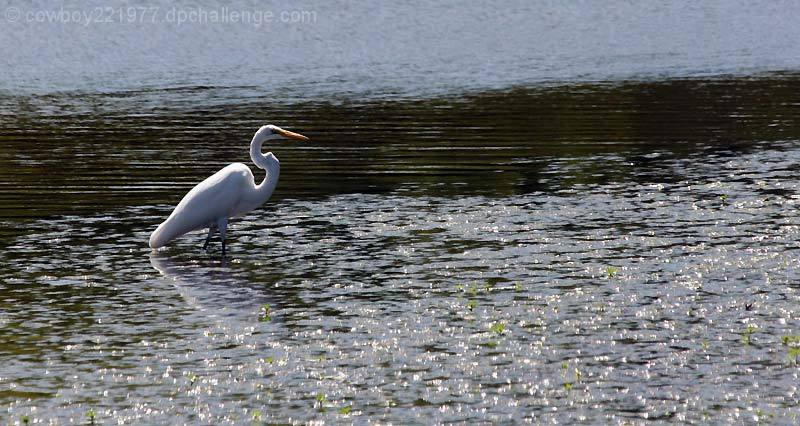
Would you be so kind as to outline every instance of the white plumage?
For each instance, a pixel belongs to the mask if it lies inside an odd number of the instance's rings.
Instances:
[[[305,136],[284,130],[276,126],[268,125],[260,128],[253,137],[250,147],[251,158],[258,167],[266,171],[266,175],[261,184],[256,185],[253,175],[249,167],[241,163],[231,164],[202,181],[186,194],[170,215],[152,234],[149,241],[150,247],[154,249],[164,246],[179,236],[198,229],[208,228],[209,232],[204,247],[206,248],[215,231],[219,231],[224,254],[226,231],[229,218],[237,217],[247,213],[260,206],[270,198],[277,184],[280,171],[280,163],[272,153],[262,154],[261,149],[264,142],[273,139],[309,140]]]

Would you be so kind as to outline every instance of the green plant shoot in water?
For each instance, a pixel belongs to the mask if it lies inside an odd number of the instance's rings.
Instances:
[[[490,327],[490,331],[491,331],[497,334],[501,334],[504,332],[505,328],[505,324],[501,322],[497,322],[499,323],[495,323]]]
[[[315,398],[317,402],[319,405],[318,409],[322,412],[326,411],[326,409],[327,409],[325,405],[327,404],[328,400],[326,395],[321,393],[317,393]]]
[[[267,322],[271,321],[270,308],[271,307],[267,304],[263,304],[260,309],[260,313],[258,319],[261,322]]]
[[[750,345],[751,341],[751,336],[756,332],[757,328],[753,325],[751,324],[746,327],[742,334],[742,343],[746,345]]]

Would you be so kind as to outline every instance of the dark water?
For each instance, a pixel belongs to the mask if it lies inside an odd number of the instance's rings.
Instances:
[[[797,423],[798,409],[800,202],[799,56],[794,2],[614,3],[521,2],[425,5],[402,1],[382,9],[350,3],[269,3],[270,10],[316,10],[317,21],[255,28],[241,25],[71,25],[4,23],[0,30],[0,176],[0,416],[4,422],[87,423],[92,412],[99,423],[216,424],[280,423],[635,423],[651,420],[693,423]],[[203,234],[191,234],[158,253],[146,247],[149,234],[190,187],[231,161],[247,162],[248,139],[264,123],[278,124],[312,137],[309,143],[288,142],[269,147],[282,162],[281,179],[272,201],[231,225],[228,257],[200,251]],[[51,6],[13,3],[22,11]]]

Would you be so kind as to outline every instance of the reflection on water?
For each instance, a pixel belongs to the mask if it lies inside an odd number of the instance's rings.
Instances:
[[[798,191],[799,133],[794,112],[800,79],[789,74],[747,78],[565,86],[393,102],[276,104],[261,100],[234,106],[175,105],[156,110],[143,108],[137,96],[125,101],[102,95],[0,98],[0,263],[0,407],[12,422],[26,414],[39,421],[82,422],[91,408],[103,422],[240,424],[256,417],[268,422],[459,422],[618,422],[646,419],[694,422],[795,421],[797,416],[798,253]],[[282,161],[281,181],[273,201],[230,225],[228,258],[202,251],[203,233],[187,235],[162,252],[150,253],[147,237],[190,186],[230,161],[246,161],[251,132],[267,120],[312,135],[311,143],[284,143],[271,148]]]
[[[248,162],[248,143],[256,128],[268,121],[310,134],[312,141],[305,143],[284,142],[269,147],[282,161],[281,181],[274,195],[276,200],[346,193],[383,193],[396,190],[411,194],[458,195],[462,194],[509,195],[566,189],[576,184],[594,184],[635,180],[680,180],[681,171],[663,166],[690,153],[722,151],[747,152],[756,143],[791,139],[799,133],[795,109],[800,80],[792,74],[753,79],[689,80],[592,86],[579,85],[548,89],[523,89],[488,93],[460,98],[441,98],[401,102],[367,102],[360,104],[277,104],[268,99],[239,105],[148,110],[131,104],[125,110],[103,96],[0,98],[2,144],[0,150],[0,217],[21,219],[73,213],[99,212],[126,205],[176,203],[190,187],[229,162]]]
[[[231,269],[226,258],[213,258],[198,261],[194,255],[191,260],[181,262],[166,254],[153,252],[149,255],[152,267],[167,279],[172,281],[176,289],[192,308],[203,311],[212,318],[221,318],[224,322],[243,317],[248,322],[259,315],[263,306],[277,303],[263,291],[270,283],[261,281],[256,284],[244,277],[237,276]]]

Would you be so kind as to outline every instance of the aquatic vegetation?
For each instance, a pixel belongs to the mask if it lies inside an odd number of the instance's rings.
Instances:
[[[471,299],[466,303],[466,307],[470,310],[474,310],[477,306],[477,302],[475,299]]]
[[[264,304],[260,307],[260,311],[258,319],[261,322],[267,322],[271,321],[270,309],[270,305],[268,304]]]
[[[565,360],[561,364],[562,376],[564,380],[563,385],[565,391],[569,391],[573,389],[574,385],[580,381],[582,376],[581,372],[576,366],[571,375],[569,369],[569,362]]]
[[[25,415],[22,415],[20,419],[22,423],[23,424],[27,425],[30,423],[30,419],[29,416]]]
[[[186,376],[189,380],[190,381],[190,385],[193,385],[196,381],[198,378],[198,377],[195,373],[191,372],[188,372]]]
[[[344,406],[339,409],[338,412],[341,414],[346,415],[350,414],[351,410],[352,410],[352,406],[347,405],[349,406]]]
[[[784,346],[788,346],[787,355],[787,359],[789,363],[793,365],[797,365],[797,360],[800,355],[800,335],[784,335],[781,340]]]
[[[790,360],[788,361],[794,365],[797,365],[797,360],[799,356],[800,358],[800,347],[790,347],[788,350],[787,358]]]
[[[87,410],[86,415],[87,418],[90,423],[91,424],[95,424],[96,418],[97,417],[96,413],[94,409],[91,408]]]
[[[757,331],[757,327],[753,326],[755,325],[749,324],[742,333],[742,337],[741,339],[742,343],[746,345],[750,345],[751,341],[751,336]]]
[[[323,412],[327,410],[326,404],[328,404],[328,399],[326,395],[322,393],[317,393],[315,397],[317,407],[319,411]]]
[[[523,290],[523,286],[521,282],[517,282],[516,284],[515,282],[514,290],[517,292],[522,292]]]
[[[786,336],[782,336],[782,344],[785,345],[800,345],[800,335],[784,335]]]
[[[754,416],[753,420],[760,424],[767,424],[771,423],[775,416],[775,413],[771,412],[769,413],[765,412],[762,408],[756,408],[754,411]]]
[[[263,415],[262,414],[261,410],[255,409],[252,413],[252,420],[257,422],[262,420]]]
[[[501,334],[504,332],[505,328],[505,324],[502,322],[498,322],[493,324],[490,326],[490,331],[496,334]]]
[[[616,277],[619,271],[619,268],[613,266],[609,266],[607,267],[606,268],[606,275],[608,279]]]
[[[263,359],[264,361],[265,362],[269,364],[273,364],[275,360],[276,359],[272,356],[268,356]]]

